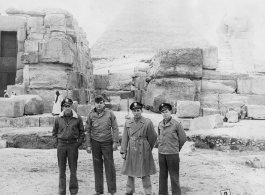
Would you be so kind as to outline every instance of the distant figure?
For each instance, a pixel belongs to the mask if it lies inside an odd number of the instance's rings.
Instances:
[[[17,94],[13,91],[11,94],[10,98],[14,99],[16,95]]]
[[[7,91],[8,90],[4,90],[4,98],[9,98]]]
[[[58,115],[60,114],[62,110],[61,109],[61,102],[63,101],[63,97],[62,96],[59,92],[60,91],[56,91],[56,93],[53,107],[52,114],[53,115]]]

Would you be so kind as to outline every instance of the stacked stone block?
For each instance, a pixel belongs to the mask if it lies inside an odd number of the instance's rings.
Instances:
[[[44,8],[38,8],[27,11],[11,8],[6,10],[6,13],[11,17],[18,18],[24,22],[17,30],[18,47],[17,60],[17,73],[16,84],[22,84],[24,87],[26,92],[32,94],[39,94],[43,99],[45,103],[53,101],[55,91],[72,90],[80,90],[79,94],[81,95],[89,93],[94,90],[93,68],[92,59],[90,53],[89,43],[86,39],[86,34],[83,29],[79,27],[77,22],[70,13],[62,9]],[[88,99],[79,97],[77,98],[80,104],[85,104]],[[51,104],[45,104],[45,112],[51,112]],[[54,95],[49,96],[41,94],[50,94],[51,90]]]

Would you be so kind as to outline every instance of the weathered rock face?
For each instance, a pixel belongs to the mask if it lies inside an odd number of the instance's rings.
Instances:
[[[237,85],[235,81],[233,80],[204,80],[203,78],[202,83],[202,92],[205,93],[219,93],[217,94],[224,93],[234,93],[237,87]]]
[[[219,105],[218,94],[213,94],[203,93],[201,96],[201,107],[203,108],[207,108],[218,109],[219,107]]]
[[[15,9],[8,9],[7,12],[9,15],[22,16],[27,19],[17,31],[18,39],[17,72],[16,84],[21,83],[27,91],[31,92],[35,90],[51,90],[54,95],[56,90],[75,90],[73,89],[92,91],[94,90],[93,69],[92,59],[90,53],[89,44],[86,39],[86,35],[82,28],[79,27],[76,21],[70,13],[64,10],[47,8],[40,8],[26,11]],[[46,102],[46,95],[38,94],[44,99],[45,107],[50,107],[50,103]],[[85,101],[80,98],[78,103],[85,103]]]
[[[202,110],[203,116],[207,116],[217,114],[221,114],[221,111],[217,109],[209,108],[202,108]]]
[[[20,99],[24,100],[25,105],[24,110],[24,114],[27,115],[43,114],[44,112],[44,102],[40,96],[38,95],[20,95],[16,97],[16,99]]]
[[[211,69],[215,70],[218,66],[218,52],[217,47],[211,46],[210,47],[204,48],[203,51],[203,68],[206,69]]]
[[[200,102],[196,101],[181,101],[181,100],[177,102],[177,117],[182,118],[191,118],[198,117],[200,113]]]
[[[247,115],[249,118],[260,119],[264,119],[265,117],[265,106],[257,105],[246,105]]]
[[[132,74],[120,73],[110,73],[109,76],[109,86],[106,88],[109,90],[115,91],[116,90],[130,91],[131,90],[132,80]]]
[[[238,112],[234,111],[228,111],[225,116],[226,116],[227,120],[227,122],[232,123],[234,123],[238,122]]]
[[[221,115],[217,114],[213,115],[212,115],[201,117],[196,118],[192,120],[190,126],[190,130],[201,130],[212,129],[220,127],[222,127],[223,123],[223,119]]]
[[[265,77],[263,76],[251,76],[253,77],[249,77],[240,79],[237,80],[238,86],[238,90],[236,91],[240,94],[255,94],[264,95],[265,93],[265,87],[264,89],[265,83]]]
[[[0,108],[1,106],[0,113],[0,117],[7,117],[14,118],[23,116],[24,110],[24,100],[8,98],[0,98]]]
[[[148,76],[150,76],[154,78],[157,78],[173,76],[193,78],[201,78],[202,76],[203,53],[201,49],[195,48],[197,49],[182,49],[168,50],[160,51],[153,59],[150,65],[151,68],[148,71]]]
[[[195,83],[188,79],[182,78],[162,78],[160,79],[155,79],[150,82],[147,88],[144,101],[146,106],[150,107],[154,112],[159,112],[158,107],[161,103],[166,102],[168,102],[172,104],[180,100],[189,100],[193,101],[195,96],[196,89],[195,88]]]

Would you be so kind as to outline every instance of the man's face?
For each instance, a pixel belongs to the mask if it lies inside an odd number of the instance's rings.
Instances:
[[[171,111],[170,111],[167,109],[166,109],[161,112],[161,113],[164,119],[169,119],[171,115]]]
[[[134,116],[134,118],[138,119],[139,118],[141,117],[142,111],[142,110],[138,108],[139,109],[136,109],[132,110],[132,112]]]
[[[101,111],[105,106],[105,102],[103,101],[99,101],[101,102],[95,102],[95,106],[97,110]]]
[[[70,115],[72,111],[72,105],[64,104],[63,106],[63,110],[65,115]]]

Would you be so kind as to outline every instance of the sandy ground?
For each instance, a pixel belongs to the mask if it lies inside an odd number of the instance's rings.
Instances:
[[[245,164],[245,157],[251,155],[265,155],[264,152],[253,152],[224,151],[204,150],[200,149],[190,150],[189,143],[186,143],[180,155],[181,160],[180,165],[180,180],[183,192],[183,195],[209,195],[220,194],[220,190],[230,189],[232,195],[241,195],[245,194],[252,195],[265,195],[265,190],[264,184],[265,182],[265,168],[254,168],[250,167]],[[8,148],[0,150],[0,195],[53,195],[58,193],[58,171],[56,153],[56,149],[46,150],[34,150]],[[92,156],[83,150],[79,151],[78,169],[79,191],[79,195],[90,195],[94,194],[94,175],[92,161]],[[117,177],[117,186],[118,190],[117,195],[125,194],[126,176],[120,174],[120,172],[123,161],[120,156],[119,151],[114,152]],[[157,159],[157,151],[155,148],[153,152],[158,171],[155,175],[151,176],[153,187],[153,193],[158,194],[158,183],[159,169]],[[136,180],[136,195],[144,194],[140,178]],[[69,170],[67,170],[67,183],[69,180]],[[105,185],[105,195],[108,189]]]

